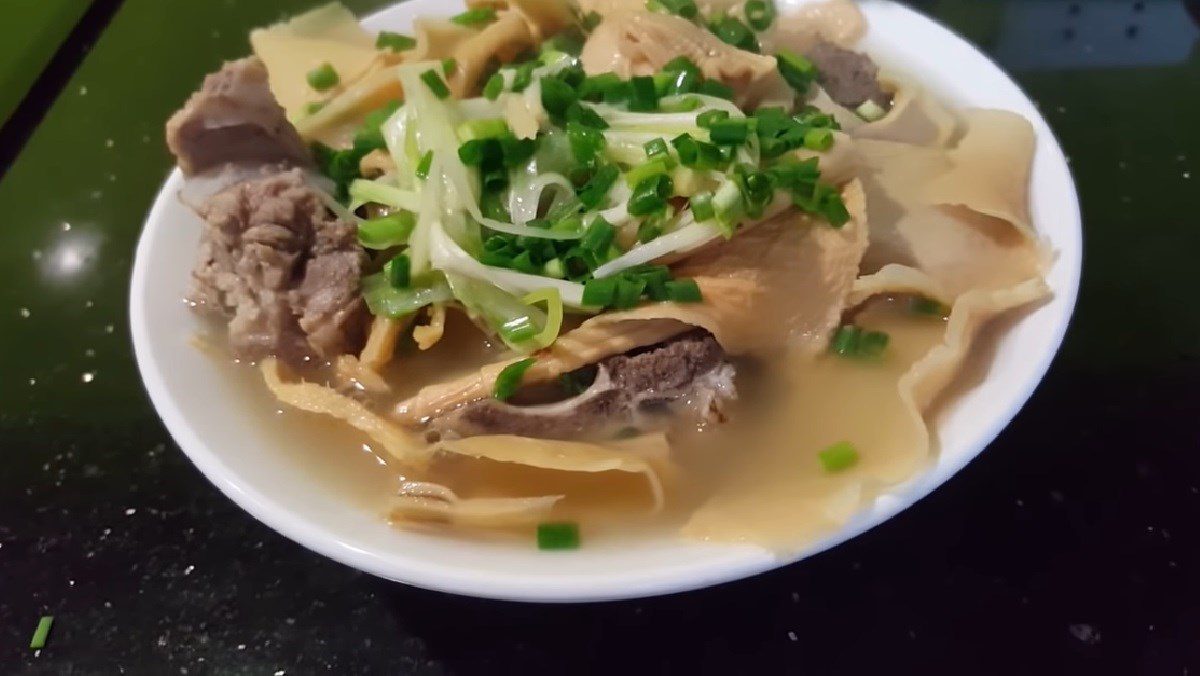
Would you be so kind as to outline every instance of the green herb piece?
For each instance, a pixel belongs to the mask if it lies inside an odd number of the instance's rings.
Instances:
[[[612,307],[619,309],[626,309],[634,307],[640,300],[646,288],[647,284],[646,280],[638,277],[630,276],[622,276],[617,278],[617,282]]]
[[[567,122],[566,130],[572,154],[576,161],[585,164],[593,163],[599,153],[605,146],[606,141],[604,135],[596,129],[577,122]]]
[[[686,278],[667,281],[664,283],[667,299],[679,303],[688,303],[703,302],[702,293],[695,280]]]
[[[450,90],[442,79],[435,70],[429,69],[420,74],[420,78],[429,88],[438,99],[446,99],[450,94]]]
[[[495,20],[497,15],[496,9],[491,7],[482,7],[471,9],[450,18],[450,21],[461,26],[474,27],[480,27],[489,23]]]
[[[794,52],[782,48],[776,55],[777,65],[780,74],[791,87],[799,93],[805,93],[817,75],[817,70],[814,64],[806,58]]]
[[[889,336],[885,332],[877,331],[865,331],[854,325],[841,326],[830,343],[830,350],[837,355],[850,358],[875,359],[882,357],[889,343]]]
[[[918,315],[929,316],[944,317],[949,314],[950,308],[937,300],[922,296],[910,298],[908,306],[910,313]]]
[[[306,81],[311,88],[317,91],[325,91],[335,86],[339,83],[339,75],[330,63],[326,62],[308,72],[306,76]]]
[[[697,93],[733,101],[734,96],[734,90],[729,86],[715,80],[705,80],[696,86],[695,91]]]
[[[658,174],[641,180],[635,187],[628,204],[628,212],[635,216],[644,216],[655,212],[666,206],[666,200],[673,195],[674,188],[672,179],[664,174]]]
[[[326,101],[309,102],[305,107],[305,111],[307,115],[312,115],[318,112],[322,109],[327,105]]]
[[[630,169],[625,176],[626,181],[631,187],[635,186],[643,180],[649,177],[662,174],[667,174],[673,168],[674,163],[669,156],[659,156]]]
[[[532,83],[533,71],[541,64],[536,60],[522,64],[517,68],[513,78],[512,91],[516,93],[522,92]]]
[[[448,57],[441,60],[442,69],[445,76],[449,77],[453,75],[457,69],[457,60],[453,57]]]
[[[572,522],[547,522],[538,524],[536,532],[537,538],[538,550],[549,551],[574,550],[580,548],[580,533],[578,525]]]
[[[689,19],[694,19],[698,14],[698,8],[694,0],[651,0],[647,4],[648,8],[652,5],[656,4],[655,10],[659,9]]]
[[[643,147],[648,157],[654,158],[655,157],[668,155],[669,151],[666,141],[663,138],[659,137],[645,143]]]
[[[526,371],[536,362],[535,358],[530,357],[512,363],[505,367],[497,376],[493,388],[493,397],[498,400],[504,401],[510,398],[519,388]]]
[[[30,642],[30,648],[37,650],[44,648],[46,644],[48,636],[54,621],[54,616],[42,616],[40,619]],[[578,543],[578,537],[576,532],[576,547]],[[539,544],[540,542],[540,533],[539,535]]]
[[[730,115],[728,111],[717,109],[712,109],[700,114],[696,116],[696,125],[703,128],[710,128],[714,123],[729,119]]]
[[[578,88],[578,95],[580,99],[596,102],[605,100],[608,93],[619,89],[625,84],[616,73],[607,72],[595,75],[587,76]]]
[[[608,194],[620,173],[616,166],[610,164],[606,164],[597,169],[587,183],[577,191],[577,196],[586,211],[597,208]]]
[[[804,147],[811,150],[823,152],[829,150],[833,144],[834,139],[831,130],[827,128],[812,128],[807,131],[804,136]]]
[[[589,32],[593,30],[602,22],[603,18],[601,15],[594,11],[590,11],[582,17],[581,22],[582,27],[584,30]]]
[[[417,43],[416,39],[400,33],[388,31],[381,31],[377,36],[375,45],[377,49],[388,49],[394,52],[406,51],[415,47]]]
[[[709,30],[724,42],[740,49],[756,53],[760,51],[760,46],[752,31],[743,23],[733,16],[725,16],[709,24]]]
[[[653,77],[642,76],[632,78],[628,83],[631,88],[628,105],[629,111],[650,112],[657,110],[659,97]]]
[[[433,157],[433,151],[428,149],[421,157],[415,170],[415,173],[417,177],[423,180],[427,179],[429,174]]]
[[[608,277],[599,279],[590,279],[585,282],[582,297],[582,304],[591,307],[603,308],[611,306],[615,296],[618,279],[614,277]]]
[[[596,216],[587,229],[580,240],[580,246],[594,253],[598,253],[607,251],[615,236],[615,229],[602,216]]]
[[[697,222],[701,222],[709,220],[715,217],[715,209],[712,202],[713,198],[713,194],[707,191],[691,196],[689,203],[694,217]]]
[[[358,224],[358,240],[361,246],[368,249],[381,250],[406,243],[416,223],[416,218],[414,214],[405,210],[397,210],[386,216],[365,220]]]
[[[858,463],[859,455],[854,445],[846,440],[834,444],[818,452],[818,457],[824,470],[828,472],[839,472],[847,469]]]
[[[495,101],[504,89],[504,77],[499,73],[494,73],[488,79],[482,91],[483,96],[489,100]]]
[[[466,121],[459,125],[457,131],[459,137],[465,140],[498,138],[510,133],[509,127],[503,118],[493,118],[491,119],[476,119]]]
[[[384,267],[384,273],[387,277],[388,281],[393,288],[400,289],[405,289],[411,286],[411,260],[406,254],[399,254],[390,260]]]
[[[709,126],[710,140],[714,143],[725,145],[742,145],[749,136],[749,122],[744,119],[731,119],[714,122]]]
[[[607,121],[590,107],[574,102],[567,109],[565,118],[569,121],[572,121],[601,130],[609,128]]]
[[[567,108],[576,101],[577,95],[574,89],[560,78],[550,76],[541,78],[541,100],[543,108],[552,116],[562,115],[566,113]]]
[[[776,16],[776,12],[774,4],[771,0],[747,0],[744,6],[744,12],[748,24],[756,31],[762,32],[770,28]]]

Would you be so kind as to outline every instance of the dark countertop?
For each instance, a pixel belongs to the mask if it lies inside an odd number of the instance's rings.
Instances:
[[[88,674],[529,673],[551,672],[1056,673],[1184,674],[1200,670],[1200,398],[1200,312],[1195,297],[1200,230],[1200,71],[1196,3],[943,0],[918,4],[999,58],[1041,107],[1067,150],[1083,198],[1086,248],[1083,286],[1076,316],[1059,357],[1034,397],[989,449],[944,487],[891,521],[827,553],[757,578],[672,597],[595,605],[541,606],[466,599],[385,582],[315,555],[259,524],[218,493],[174,446],[146,399],[132,357],[125,306],[133,246],[144,214],[170,164],[161,140],[161,123],[210,68],[247,50],[245,30],[312,3],[302,0],[266,4],[244,0],[97,1],[0,135],[0,160],[12,160],[0,182],[0,447],[0,673]],[[36,654],[27,647],[38,616],[56,616],[48,647]],[[349,3],[361,11],[384,2],[361,0]]]

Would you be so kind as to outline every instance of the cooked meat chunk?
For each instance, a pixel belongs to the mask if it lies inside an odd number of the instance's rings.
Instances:
[[[255,56],[228,62],[218,71],[207,76],[202,86],[168,121],[166,127],[167,144],[185,175],[192,175],[229,162],[259,164],[286,162],[297,165],[310,165],[311,159],[304,143],[269,90],[266,67]]]
[[[725,360],[724,351],[712,336],[705,333],[691,333],[640,352],[607,358],[596,365],[596,377],[591,386],[575,397],[548,404],[520,406],[491,399],[476,401],[431,422],[431,428],[444,435],[464,437],[487,434],[510,434],[537,438],[570,439],[582,436],[605,436],[630,427],[641,429],[653,427],[662,422],[661,412],[687,415],[699,422],[720,418],[724,403],[736,396],[733,381],[734,367]]]
[[[205,223],[190,297],[197,309],[230,317],[228,329],[231,346],[237,355],[250,359],[272,354],[293,362],[312,356],[327,358],[359,349],[364,341],[366,310],[360,295],[360,278],[367,258],[357,242],[355,225],[332,217],[317,192],[306,184],[302,170],[293,170],[237,183],[210,198],[198,210]]]
[[[843,48],[833,43],[821,40],[814,44],[805,54],[818,69],[818,81],[834,101],[843,106],[854,109],[868,100],[873,101],[885,110],[890,108],[892,97],[890,93],[883,89],[877,78],[879,68],[869,56]]]

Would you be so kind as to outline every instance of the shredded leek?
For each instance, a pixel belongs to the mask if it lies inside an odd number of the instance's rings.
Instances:
[[[527,305],[532,305],[545,302],[547,319],[541,331],[531,339],[538,349],[548,347],[556,340],[561,329],[564,315],[564,310],[561,297],[557,289],[552,287],[548,287],[528,294],[520,300]]]

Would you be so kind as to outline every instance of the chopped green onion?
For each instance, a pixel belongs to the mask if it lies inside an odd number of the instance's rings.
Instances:
[[[708,191],[696,194],[691,197],[689,203],[694,217],[697,222],[701,222],[709,220],[715,217],[715,209],[712,202],[713,198],[713,194]]]
[[[603,18],[601,15],[594,11],[590,11],[582,17],[581,22],[582,27],[584,30],[589,32],[593,30],[602,22]]]
[[[386,216],[365,220],[358,224],[358,240],[361,246],[368,249],[381,250],[406,243],[416,224],[416,218],[414,214],[405,210],[397,210]]]
[[[572,153],[576,161],[586,164],[591,163],[605,146],[605,138],[603,134],[595,129],[577,122],[567,122],[566,129],[568,138]]]
[[[655,3],[659,6],[652,9],[662,9],[670,13],[689,19],[694,19],[698,13],[698,8],[694,0],[651,0],[647,4],[648,8]]]
[[[489,139],[474,139],[466,142],[459,146],[458,153],[460,160],[465,164],[469,166],[482,166],[491,149],[495,148],[495,144],[491,143]]]
[[[552,116],[557,116],[565,114],[569,106],[577,101],[576,91],[568,84],[558,77],[549,76],[540,78],[542,107]]]
[[[536,138],[519,139],[510,133],[499,136],[499,144],[504,166],[509,168],[513,168],[524,164],[536,152],[537,144]]]
[[[873,100],[869,99],[855,109],[856,114],[863,119],[869,122],[877,121],[887,115],[887,110]]]
[[[637,238],[640,243],[646,243],[652,241],[663,234],[664,229],[661,218],[658,216],[666,212],[660,212],[660,214],[654,214],[639,224],[637,231]]]
[[[48,636],[54,621],[54,616],[42,616],[39,620],[30,642],[30,649],[41,650],[46,644]],[[539,526],[539,547],[541,541],[540,528]],[[578,543],[578,535],[576,531],[576,542],[575,547]]]
[[[695,92],[701,94],[712,96],[728,100],[733,100],[734,96],[734,91],[731,87],[715,80],[705,80],[696,86]]]
[[[539,269],[534,263],[532,259],[532,252],[526,249],[513,258],[510,264],[511,268],[527,274],[537,274]]]
[[[317,101],[308,103],[305,107],[305,111],[307,115],[312,115],[318,112],[322,109],[327,105],[327,101]]]
[[[946,305],[934,299],[922,296],[918,296],[910,299],[909,304],[909,311],[913,314],[928,316],[944,317],[948,315],[950,310]]]
[[[514,75],[512,87],[512,91],[516,93],[523,92],[532,82],[533,72],[540,64],[536,60],[525,63],[518,67]]]
[[[803,141],[805,148],[812,150],[823,152],[829,150],[833,143],[833,138],[832,131],[827,128],[813,128],[806,131]]]
[[[557,279],[564,279],[566,276],[566,270],[565,265],[561,259],[556,257],[549,260],[544,263],[542,268],[541,275]]]
[[[414,38],[400,33],[388,31],[381,31],[377,36],[375,45],[377,49],[388,49],[394,52],[406,51],[415,47],[417,42]]]
[[[598,129],[607,129],[610,125],[595,110],[578,102],[574,102],[567,108],[566,119]]]
[[[828,472],[837,472],[845,470],[857,464],[859,455],[854,445],[846,440],[834,444],[818,452],[818,457],[823,468]]]
[[[576,194],[585,209],[590,210],[599,206],[608,194],[620,173],[616,166],[607,164],[598,168],[591,178]]]
[[[700,99],[694,96],[685,96],[676,100],[669,102],[660,101],[660,109],[664,112],[672,113],[691,112],[701,107],[702,103]]]
[[[658,106],[658,94],[653,77],[642,76],[629,79],[631,89],[628,107],[630,111],[649,112],[657,110]]]
[[[496,19],[497,13],[495,8],[489,7],[478,7],[480,8],[471,9],[454,16],[450,18],[450,21],[456,24],[469,27],[478,27],[490,23]]]
[[[714,122],[709,126],[710,140],[714,143],[725,145],[739,145],[745,142],[749,135],[749,122],[744,119],[731,119]]]
[[[630,215],[641,216],[650,214],[664,207],[668,198],[672,196],[674,189],[672,179],[664,174],[658,174],[641,180],[635,187],[627,207]]]
[[[539,550],[571,550],[578,549],[580,545],[580,534],[578,525],[571,522],[548,522],[539,524],[536,531],[537,537],[537,545]]]
[[[435,70],[429,69],[420,74],[420,78],[429,88],[438,99],[446,99],[450,94],[450,90],[442,79]]]
[[[389,282],[393,288],[400,289],[408,288],[411,284],[411,260],[406,254],[399,254],[390,260],[384,267],[384,273],[387,277]]]
[[[430,170],[433,157],[433,151],[428,149],[422,156],[419,161],[415,170],[415,173],[417,177],[423,180],[427,179]]]
[[[640,300],[647,285],[647,280],[638,277],[626,276],[618,277],[612,307],[619,309],[626,309],[634,307]]]
[[[715,123],[720,121],[729,119],[730,115],[728,111],[717,109],[712,109],[700,114],[696,116],[696,125],[705,128],[709,128]]]
[[[582,297],[582,304],[591,307],[605,308],[611,306],[615,296],[618,277],[608,277],[599,279],[590,279],[585,282]]]
[[[744,24],[736,18],[731,16],[725,16],[710,24],[709,29],[722,41],[745,51],[760,52],[760,46],[752,31]]]
[[[441,60],[441,64],[443,72],[447,77],[452,76],[457,69],[457,60],[453,57],[448,57]]]
[[[542,330],[531,339],[534,345],[539,349],[550,346],[557,338],[561,329],[564,315],[564,308],[560,292],[556,287],[547,287],[533,291],[521,298],[521,302],[527,305],[533,305],[537,303],[545,303],[547,318]]]
[[[834,336],[830,345],[830,350],[840,356],[853,358],[874,359],[882,356],[889,342],[889,335],[880,331],[864,331],[855,325],[845,325],[840,328]]]
[[[578,95],[580,99],[597,102],[606,99],[609,93],[620,89],[625,84],[616,73],[607,72],[595,75],[587,76],[578,88]]]
[[[778,70],[786,82],[799,93],[805,93],[817,75],[817,70],[814,64],[808,59],[794,52],[782,48],[776,55]]]
[[[775,8],[772,0],[747,0],[744,8],[744,12],[748,24],[755,30],[761,32],[767,30],[774,21],[776,14]]]
[[[498,118],[490,119],[476,119],[465,121],[457,127],[457,134],[461,140],[499,138],[509,133],[509,128],[504,119]]]
[[[678,279],[665,282],[665,286],[667,299],[679,303],[689,303],[702,302],[703,298],[700,289],[694,279]]]
[[[503,90],[505,84],[503,76],[499,73],[494,73],[487,81],[482,91],[483,96],[492,101],[496,100]]]
[[[537,360],[531,357],[513,362],[504,368],[496,377],[493,387],[493,395],[495,399],[502,401],[509,399],[519,388],[525,373]]]
[[[582,236],[579,245],[583,248],[597,254],[606,251],[613,240],[615,235],[615,229],[602,216],[596,216]]]
[[[673,167],[674,163],[669,156],[659,156],[630,169],[625,176],[626,181],[631,187],[635,186],[643,180],[652,176],[663,174],[667,174]]]
[[[408,288],[400,289],[393,287],[383,273],[377,273],[362,278],[362,295],[372,315],[396,318],[404,317],[429,304],[453,300],[454,296],[442,273],[428,273],[413,278]]]
[[[338,74],[331,64],[326,62],[308,72],[306,76],[307,82],[311,88],[317,91],[325,91],[337,85],[340,81]]]
[[[663,138],[659,137],[645,143],[643,147],[648,157],[664,156],[668,154],[669,150],[666,142]]]

